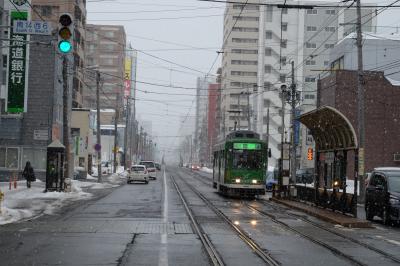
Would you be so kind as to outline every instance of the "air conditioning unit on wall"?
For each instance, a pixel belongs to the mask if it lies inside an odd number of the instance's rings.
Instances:
[[[396,153],[395,155],[394,153],[394,162],[400,162],[400,153]]]

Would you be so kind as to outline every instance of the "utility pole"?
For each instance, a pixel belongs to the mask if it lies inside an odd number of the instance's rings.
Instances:
[[[282,104],[281,111],[281,126],[282,124],[281,133],[281,151],[280,166],[279,164],[280,170],[280,177],[278,181],[279,185],[279,190],[282,191],[283,181],[283,150],[284,146],[285,126],[285,112],[286,92],[287,87],[286,85],[282,85],[281,88],[281,106]]]
[[[240,130],[240,125],[241,115],[240,100],[241,93],[239,93],[238,96],[237,107],[238,105],[238,114],[237,118],[238,116],[237,122],[238,120],[238,126],[237,130]]]
[[[69,100],[68,71],[68,60],[67,55],[63,55],[62,57],[63,63],[62,73],[63,81],[63,144],[65,147],[65,161],[64,165],[65,169],[64,175],[64,179],[70,177],[70,173],[69,169],[71,161],[70,146],[70,136],[69,117],[68,110],[69,112],[68,98]],[[60,192],[63,188],[63,184],[64,180],[60,180]]]
[[[249,88],[247,88],[247,93],[246,91],[247,99],[247,118],[248,126],[248,130],[251,130],[250,112],[250,95]]]
[[[267,150],[269,153],[269,142],[270,126],[270,102],[268,99],[267,114],[267,127],[266,138]]]
[[[102,173],[101,164],[102,160],[101,155],[101,125],[100,98],[100,72],[96,70],[96,101],[97,123],[97,160],[98,178],[98,182],[101,183],[102,181]]]
[[[129,124],[130,120],[130,99],[128,96],[126,104],[125,128],[124,141],[124,170],[126,170],[128,166],[127,163],[127,157],[128,145],[128,133],[130,136],[130,126],[129,128],[130,122]]]
[[[362,41],[362,36],[361,9],[361,5],[360,0],[357,0],[357,41],[358,63],[358,124],[359,145],[358,154],[358,172],[355,176],[354,188],[356,194],[358,187],[358,179],[360,179],[360,183],[363,183],[364,167],[364,160],[365,132],[365,121],[364,112],[365,106],[364,97],[363,74],[363,64]],[[364,190],[360,189],[362,199],[364,195]],[[357,217],[357,208],[354,208],[355,210],[354,216]],[[357,197],[355,197],[356,201],[355,204],[357,204]]]
[[[291,177],[292,181],[296,184],[296,146],[295,135],[296,125],[295,127],[296,121],[296,111],[297,93],[295,81],[294,65],[294,61],[291,62],[292,70],[292,74],[291,95],[291,120],[292,130],[291,143],[292,141],[291,150],[291,168],[290,166],[291,172]]]
[[[4,18],[4,0],[0,0],[0,25],[5,25],[7,24],[2,22],[6,21],[2,18]],[[3,70],[3,56],[1,52],[0,51],[0,87],[2,86],[3,82],[3,74],[2,76]],[[3,33],[4,31],[2,27],[0,27],[0,47],[4,46],[3,45]],[[0,98],[0,126],[2,122],[2,116],[1,118],[2,112],[2,103]],[[1,48],[0,50],[1,51]]]
[[[114,130],[114,151],[113,157],[114,163],[113,173],[116,173],[116,169],[118,165],[117,160],[118,139],[118,129],[119,111],[119,106],[120,94],[118,91],[116,99],[115,111]]]

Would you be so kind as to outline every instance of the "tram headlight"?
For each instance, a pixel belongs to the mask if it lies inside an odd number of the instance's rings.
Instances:
[[[253,185],[254,184],[257,184],[258,182],[258,181],[254,179],[255,180],[252,180]]]
[[[236,184],[237,183],[241,183],[241,179],[240,178],[236,178],[238,179],[235,179]]]

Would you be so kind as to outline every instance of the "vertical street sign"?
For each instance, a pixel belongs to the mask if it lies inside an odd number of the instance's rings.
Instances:
[[[18,20],[28,20],[28,11],[13,11],[10,12],[10,43],[7,74],[7,92],[6,111],[9,113],[21,113],[26,111],[27,77],[27,42],[28,38],[27,35],[15,33],[13,29],[14,22]]]
[[[126,58],[125,61],[125,66],[124,83],[124,93],[125,99],[126,99],[131,96],[131,83],[132,63],[132,59],[130,58]]]

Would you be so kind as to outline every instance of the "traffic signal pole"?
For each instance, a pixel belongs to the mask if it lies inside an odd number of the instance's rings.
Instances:
[[[118,165],[117,161],[118,137],[118,129],[119,111],[119,106],[120,94],[118,91],[116,99],[115,112],[114,131],[114,152],[113,156],[114,164],[113,173],[116,173],[116,169]]]
[[[63,144],[65,147],[65,161],[64,165],[65,169],[64,175],[64,179],[70,177],[70,173],[69,168],[71,164],[70,143],[70,136],[69,117],[68,110],[69,112],[68,103],[69,88],[68,83],[68,60],[67,55],[63,55],[62,58],[63,64],[62,62],[63,92]],[[63,184],[63,180],[60,180],[60,190],[62,190]]]

